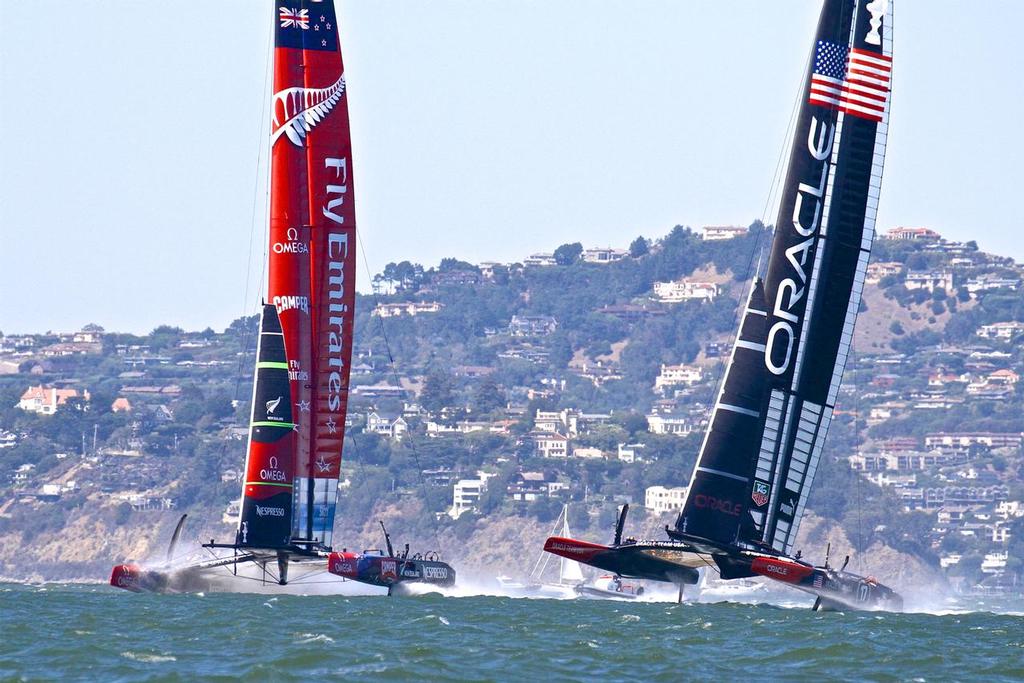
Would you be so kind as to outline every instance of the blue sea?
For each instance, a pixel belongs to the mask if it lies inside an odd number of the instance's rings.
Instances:
[[[897,681],[1024,680],[1024,614],[956,610],[945,613],[815,613],[805,608],[726,603],[706,604],[425,596],[410,597],[271,596],[251,594],[168,595],[133,594],[105,586],[0,584],[0,680],[162,681],[221,680],[328,680],[527,681],[574,680],[739,681],[824,679]]]

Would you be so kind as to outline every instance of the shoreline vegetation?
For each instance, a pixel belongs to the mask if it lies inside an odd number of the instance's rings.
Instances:
[[[351,387],[335,539],[351,548],[379,546],[378,518],[415,551],[438,549],[462,571],[527,575],[564,501],[570,504],[570,524],[579,537],[608,542],[618,504],[633,505],[627,533],[659,539],[674,513],[656,509],[650,490],[672,491],[687,485],[714,392],[728,354],[755,250],[768,239],[769,229],[756,222],[747,228],[673,229],[660,239],[637,238],[626,248],[585,248],[578,242],[510,264],[471,264],[449,257],[433,269],[406,261],[389,264],[372,279],[376,292],[357,299]],[[981,252],[974,243],[951,242],[924,228],[898,229],[877,239],[851,361],[803,526],[805,557],[823,551],[828,539],[862,556],[868,573],[928,573],[958,590],[1019,585],[1024,557],[1024,474],[1022,467],[1024,270],[1011,259]],[[251,393],[255,317],[244,317],[224,329],[190,332],[166,324],[145,335],[122,334],[93,325],[71,332],[0,336],[0,455],[7,473],[0,486],[0,572],[9,577],[88,578],[120,561],[159,555],[180,513],[189,513],[188,537],[206,540],[233,536]],[[460,506],[452,500],[458,486],[476,481],[482,493]]]

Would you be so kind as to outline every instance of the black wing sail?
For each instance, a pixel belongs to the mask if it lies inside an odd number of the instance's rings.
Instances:
[[[250,431],[236,545],[260,548],[279,548],[288,546],[291,542],[293,481],[295,450],[295,434],[292,416],[292,403],[284,338],[276,307],[265,304],[261,315]]]
[[[748,499],[752,472],[761,439],[762,416],[769,375],[764,366],[767,313],[763,283],[758,279],[753,285],[726,373],[689,487],[685,505],[677,523],[678,531],[691,535],[727,544],[739,541],[742,520],[748,519]]]
[[[724,544],[766,545],[780,552],[790,553],[829,426],[850,347],[873,237],[887,133],[888,96],[891,73],[890,3],[883,0],[825,0],[805,81],[780,209],[764,281],[756,283],[750,300],[764,299],[763,336],[758,343],[747,343],[755,328],[749,304],[676,531]]]

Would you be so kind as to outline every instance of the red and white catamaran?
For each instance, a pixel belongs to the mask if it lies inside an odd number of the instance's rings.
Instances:
[[[127,589],[152,591],[246,589],[237,579],[244,577],[271,584],[341,581],[328,573],[328,558],[331,552],[348,396],[356,282],[356,217],[354,207],[354,176],[347,95],[338,24],[332,0],[300,0],[275,10],[271,144],[268,290],[261,314],[250,430],[238,526],[233,541],[204,543],[208,556],[177,566],[169,559],[158,568],[125,563],[114,568],[109,583]],[[446,565],[446,580],[454,580],[454,571]],[[184,517],[177,528],[171,550],[180,534]],[[345,575],[360,581],[366,577]]]

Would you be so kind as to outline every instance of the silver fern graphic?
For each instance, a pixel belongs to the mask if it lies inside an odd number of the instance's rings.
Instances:
[[[271,148],[275,143],[283,133],[296,146],[303,147],[306,134],[330,112],[343,95],[345,87],[345,78],[343,73],[334,84],[325,88],[310,89],[301,87],[288,88],[274,94],[272,105],[273,114]]]
[[[266,412],[269,414],[273,414],[282,400],[281,395],[275,399],[266,402]]]

